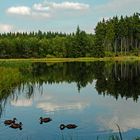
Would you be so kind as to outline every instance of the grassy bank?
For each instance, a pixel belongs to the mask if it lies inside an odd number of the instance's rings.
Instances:
[[[26,59],[22,58],[18,59],[0,59],[0,62],[11,61],[11,62],[14,61],[14,62],[17,61],[21,61],[36,62],[83,62],[92,61],[90,62],[95,61],[136,61],[140,60],[140,57],[136,56],[120,56],[116,57],[111,57],[97,58],[91,57],[75,58],[30,58]]]

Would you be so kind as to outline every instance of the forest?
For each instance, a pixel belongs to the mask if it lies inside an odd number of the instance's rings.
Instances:
[[[102,21],[98,22],[94,30],[96,32],[93,34],[89,34],[82,30],[78,25],[76,32],[67,34],[66,33],[50,32],[52,31],[47,32],[43,32],[39,30],[38,32],[29,32],[31,33],[26,32],[20,33],[21,32],[0,33],[0,58],[54,58],[52,57],[61,58],[67,58],[90,57],[103,57],[107,56],[130,55],[140,55],[140,13],[135,13],[131,16],[127,16],[123,17],[123,16],[120,17],[116,16],[107,20],[103,19]]]
[[[123,55],[127,55],[130,53],[134,53],[135,55],[139,55],[140,43],[140,13],[134,13],[133,16],[127,17],[128,16],[124,17],[122,16],[119,18],[116,16],[111,19],[107,20],[105,20],[103,19],[101,23],[100,21],[97,25],[95,29],[95,34],[96,42],[95,44],[100,46],[104,51],[104,52],[108,52],[106,54],[112,53],[112,52],[116,55],[120,54]]]

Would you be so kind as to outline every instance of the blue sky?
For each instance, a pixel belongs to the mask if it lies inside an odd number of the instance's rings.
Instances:
[[[81,29],[91,33],[94,32],[94,29],[98,21],[100,21],[103,17],[106,19],[116,15],[120,16],[121,14],[125,16],[126,15],[131,15],[135,12],[140,12],[140,7],[139,9],[140,1],[140,0],[0,0],[0,32],[7,32],[11,31],[14,32],[22,32],[39,31],[37,30],[46,31],[57,31],[68,32],[66,33],[72,32],[76,30],[77,25],[79,25]]]

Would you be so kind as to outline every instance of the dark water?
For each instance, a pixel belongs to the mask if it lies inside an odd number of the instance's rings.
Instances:
[[[119,137],[119,131],[116,125],[117,123],[119,125],[122,133],[123,140],[132,140],[139,136],[140,136],[140,103],[139,99],[140,91],[140,62],[90,62],[86,63],[76,62],[71,63],[37,63],[27,64],[1,63],[0,66],[0,118],[0,140],[73,140],[109,140],[112,135]],[[18,118],[17,122],[23,122],[23,130],[8,128],[10,127],[3,124],[4,120],[13,118],[14,117]],[[59,127],[61,123],[67,124],[71,123],[79,126],[75,129],[70,130],[68,129],[60,130]],[[48,117],[53,118],[51,122],[40,124],[39,117]]]

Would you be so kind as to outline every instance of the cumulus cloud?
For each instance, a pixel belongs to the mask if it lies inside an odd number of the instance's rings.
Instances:
[[[31,13],[31,8],[30,7],[22,6],[17,6],[15,7],[11,7],[7,9],[7,13],[11,14],[24,15],[30,15]]]
[[[59,3],[53,2],[47,2],[35,4],[34,3],[33,8],[36,10],[42,11],[51,10],[57,10],[55,9],[59,10],[57,9],[62,10],[84,10],[89,9],[90,6],[87,4],[75,2],[70,2],[66,1],[66,2]]]
[[[13,30],[13,26],[12,25],[4,24],[0,23],[0,32],[9,32]]]
[[[24,6],[15,6],[9,7],[6,11],[8,14],[19,15],[32,17],[35,18],[33,17],[41,18],[41,17],[45,18],[49,18],[55,15],[53,12],[58,12],[58,10],[67,10],[71,11],[70,10],[80,11],[84,10],[82,11],[89,9],[89,5],[88,4],[73,2],[69,2],[67,1],[65,2],[58,3],[54,2],[48,2],[36,3],[31,6],[32,7]]]
[[[39,12],[35,11],[31,8],[26,6],[18,6],[16,7],[11,7],[7,9],[7,13],[9,14],[18,15],[31,17],[36,18],[43,18],[41,17],[46,18],[47,18],[51,17],[49,13],[43,12]]]

